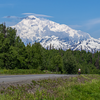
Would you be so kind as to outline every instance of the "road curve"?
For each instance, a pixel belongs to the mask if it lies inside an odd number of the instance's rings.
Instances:
[[[63,74],[38,74],[34,75],[30,74],[32,75],[0,75],[0,84],[4,83],[8,83],[17,82],[28,80],[42,79],[47,78],[54,78],[66,76],[71,77],[79,76],[77,75]]]

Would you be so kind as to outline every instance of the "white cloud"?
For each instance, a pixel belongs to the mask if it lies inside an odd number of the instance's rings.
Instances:
[[[68,25],[72,28],[79,29],[79,28],[83,29],[82,28],[87,30],[91,30],[93,28],[97,25],[100,24],[100,18],[94,18],[96,19],[92,19],[85,21],[79,25]]]
[[[7,22],[7,26],[11,26],[18,22],[19,21],[27,17],[23,16],[25,17],[12,16],[5,16],[2,18],[7,18],[8,20],[8,18],[12,20],[10,24],[10,22]],[[51,17],[51,16],[40,14],[28,13],[23,13],[23,15],[28,15],[26,16],[31,15],[37,16],[40,17],[44,18],[42,17]]]
[[[85,26],[89,28],[89,29],[98,24],[100,24],[100,18],[95,18],[97,19],[92,19],[87,21],[84,25]]]
[[[2,18],[18,18],[20,17],[14,16],[5,16]]]
[[[51,16],[41,14],[29,13],[23,13],[23,15],[28,15],[26,16],[33,15],[39,17],[53,17]],[[6,18],[15,19],[19,19],[21,20],[27,17],[23,17],[11,16],[5,16],[2,18]]]
[[[12,16],[5,16],[2,18],[7,18],[16,19],[20,19],[20,20],[25,18],[26,17],[22,17]]]
[[[85,21],[79,25],[70,25],[68,26],[74,29],[77,29],[82,28],[80,29],[90,30],[94,28],[95,26],[100,24],[100,18],[94,18],[96,19],[92,19]]]
[[[23,13],[23,15],[33,15],[39,17],[53,17],[51,16],[41,14],[29,13]]]

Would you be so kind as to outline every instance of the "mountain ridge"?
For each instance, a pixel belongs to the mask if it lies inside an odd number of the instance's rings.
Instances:
[[[100,44],[99,46],[100,39],[97,39],[99,40],[93,38],[87,33],[83,32],[79,30],[75,30],[64,24],[60,24],[46,19],[41,19],[31,15],[32,16],[29,16],[25,18],[20,22],[14,26],[11,26],[12,28],[16,28],[17,30],[17,35],[20,36],[20,37],[25,44],[25,45],[30,42],[32,45],[36,40],[36,42],[40,42],[41,45],[45,48],[49,47],[51,43],[53,45],[55,49],[63,48],[61,49],[66,50],[70,48],[73,50],[80,50],[80,46],[82,46],[83,50],[89,51],[88,50],[91,52],[96,49],[96,50],[100,50]],[[92,46],[94,43],[94,45],[96,44],[97,46]],[[92,41],[92,44],[91,43],[90,41],[89,43],[89,40]],[[90,44],[92,45],[88,45]]]

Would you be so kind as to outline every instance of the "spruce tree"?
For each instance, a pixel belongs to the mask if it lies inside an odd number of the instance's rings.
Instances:
[[[51,49],[51,43],[50,45],[50,51]]]

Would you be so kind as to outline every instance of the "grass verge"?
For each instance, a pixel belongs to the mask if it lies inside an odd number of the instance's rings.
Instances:
[[[93,74],[91,75],[82,75],[75,77],[64,77],[52,79],[50,79],[36,80],[38,81],[32,80],[32,83],[30,84],[19,86],[19,85],[15,87],[16,86],[11,86],[6,89],[4,87],[1,91],[0,89],[0,100],[100,100],[100,75]]]
[[[10,70],[4,69],[0,69],[0,74],[3,75],[1,74],[6,75],[16,75],[20,74],[18,75],[24,74],[22,75],[27,74],[59,74],[61,72],[51,72],[47,70],[43,70],[43,71],[35,69],[18,69]]]

